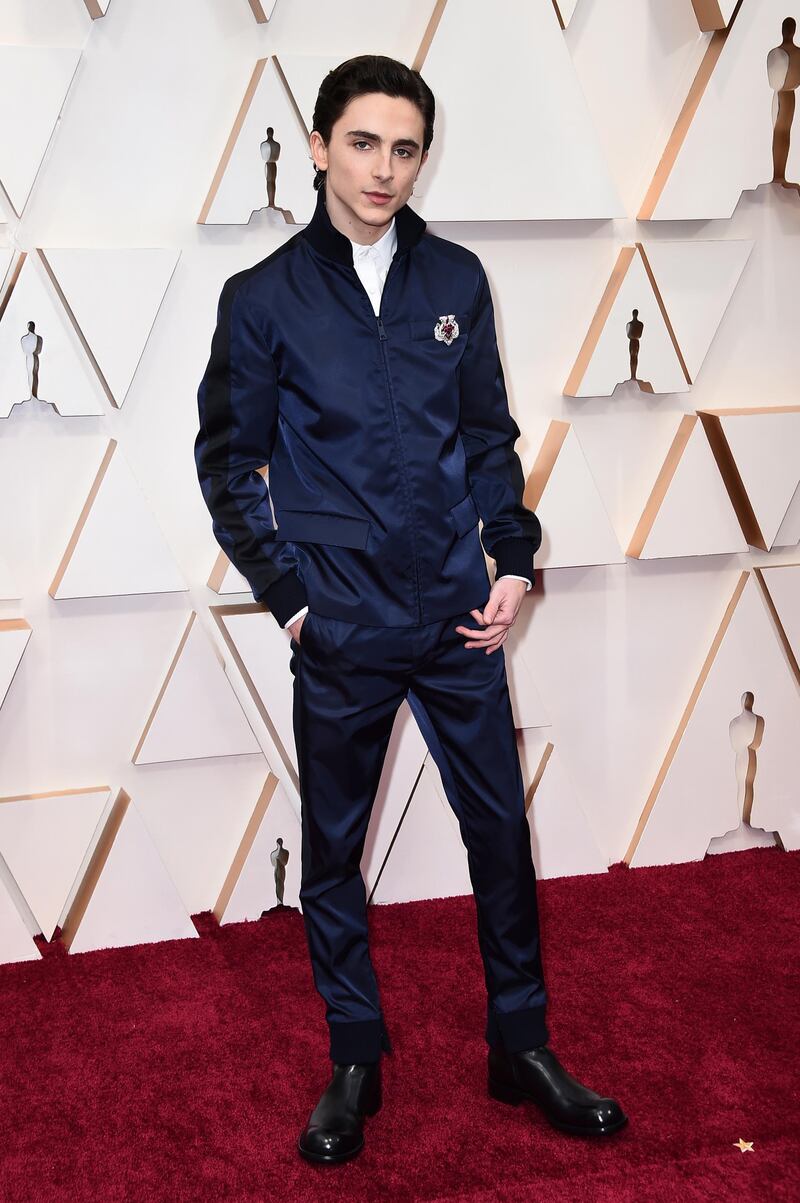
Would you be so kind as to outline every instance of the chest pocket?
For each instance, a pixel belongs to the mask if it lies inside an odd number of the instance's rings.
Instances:
[[[465,344],[470,325],[470,315],[465,312],[453,314],[458,328],[458,332],[449,345],[444,339],[440,340],[436,338],[435,330],[440,321],[440,315],[433,314],[428,318],[411,320],[408,324],[412,340],[429,340],[435,347],[443,352],[455,352],[461,350]],[[446,313],[445,318],[452,316]]]

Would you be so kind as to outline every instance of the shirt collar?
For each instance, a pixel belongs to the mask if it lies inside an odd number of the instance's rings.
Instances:
[[[353,263],[368,256],[374,257],[384,268],[388,268],[397,246],[397,237],[395,216],[384,233],[375,243],[366,245],[358,243],[350,239],[353,251]]]

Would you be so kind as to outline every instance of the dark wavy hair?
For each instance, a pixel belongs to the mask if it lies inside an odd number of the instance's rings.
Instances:
[[[435,101],[433,93],[417,70],[410,68],[400,61],[387,56],[366,54],[348,59],[333,69],[324,77],[318,93],[313,115],[312,130],[317,130],[325,143],[329,142],[333,126],[341,116],[349,102],[358,95],[381,92],[393,97],[404,97],[418,106],[424,121],[423,153],[429,148],[433,139],[435,112]],[[327,172],[314,166],[313,188],[318,191],[324,184]]]

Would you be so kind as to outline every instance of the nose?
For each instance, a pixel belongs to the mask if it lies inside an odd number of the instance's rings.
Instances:
[[[393,174],[391,160],[390,158],[376,166],[374,173],[375,180],[386,181],[391,179]]]

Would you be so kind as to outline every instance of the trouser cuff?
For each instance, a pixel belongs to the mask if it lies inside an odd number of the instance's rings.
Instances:
[[[339,1022],[335,1021],[329,1022],[330,1043],[330,1057],[335,1063],[344,1064],[369,1063],[379,1061],[383,1052],[392,1053],[392,1046],[383,1019]]]
[[[490,1004],[488,1010],[485,1038],[490,1045],[502,1044],[507,1052],[519,1052],[549,1042],[549,1033],[545,1021],[546,1004],[509,1012],[495,1011]]]

